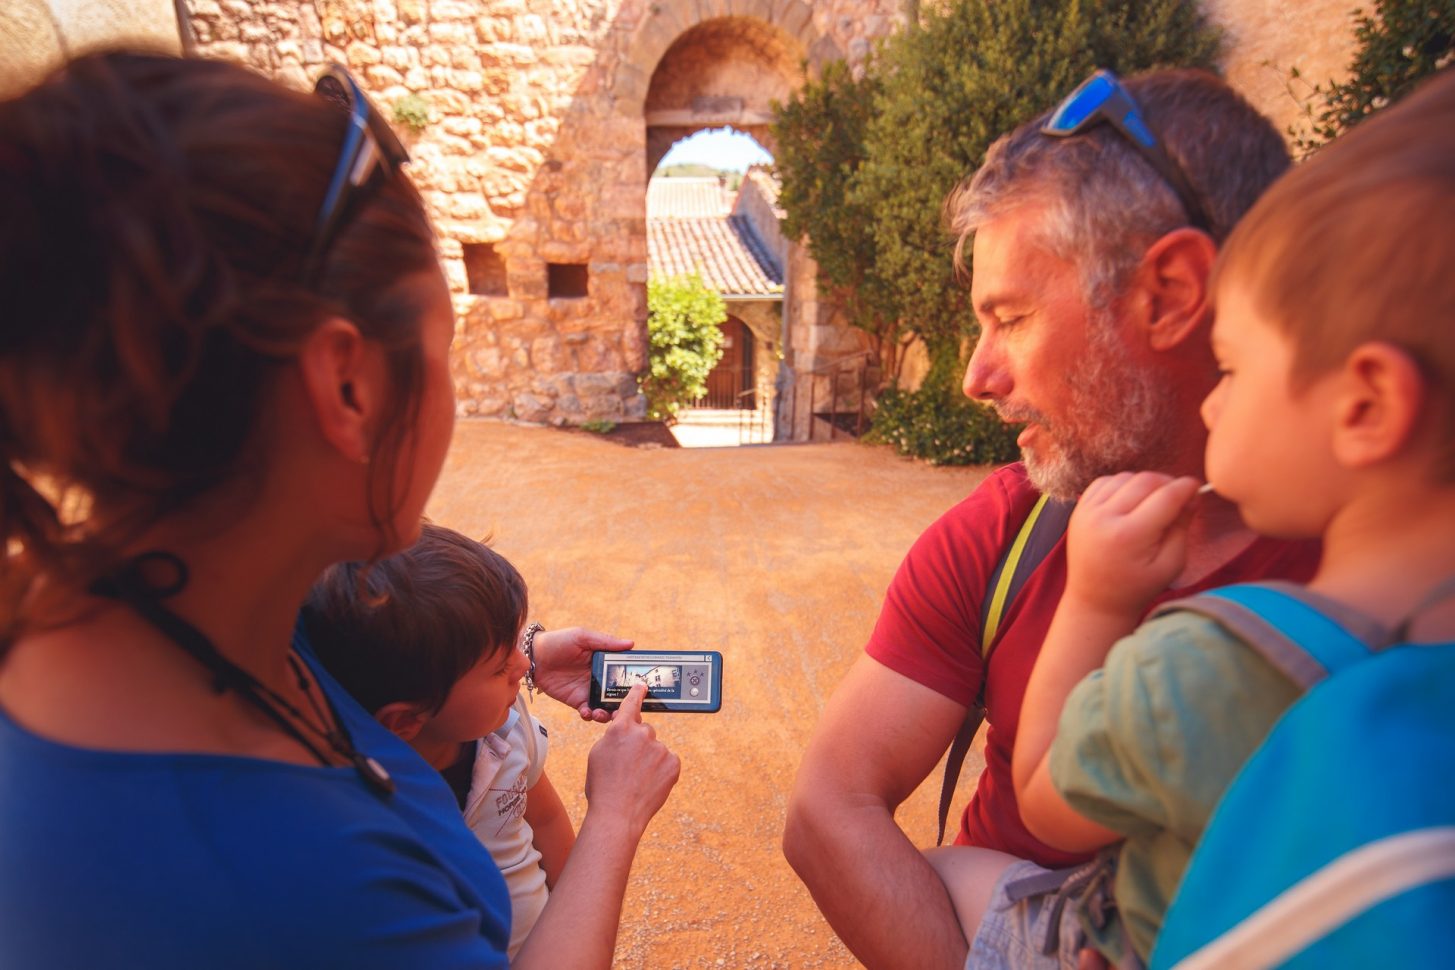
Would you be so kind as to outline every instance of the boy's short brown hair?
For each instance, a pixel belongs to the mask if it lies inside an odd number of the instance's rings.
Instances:
[[[1214,290],[1237,286],[1263,316],[1289,336],[1295,348],[1294,381],[1299,386],[1341,365],[1354,348],[1369,341],[1387,341],[1410,353],[1435,387],[1444,389],[1444,438],[1455,422],[1455,292],[1455,70],[1445,70],[1397,104],[1374,115],[1280,179],[1237,226],[1222,251],[1214,277]]]
[[[455,683],[481,660],[516,646],[516,638],[528,612],[528,595],[522,576],[507,560],[482,543],[427,521],[416,544],[369,567],[362,563],[337,564],[327,569],[314,585],[302,611],[307,635],[323,664],[370,714],[390,703],[405,701],[436,713],[442,707]]]

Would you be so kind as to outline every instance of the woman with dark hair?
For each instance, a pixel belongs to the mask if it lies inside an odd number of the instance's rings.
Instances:
[[[502,967],[509,933],[506,887],[434,771],[349,699],[319,667],[294,618],[311,582],[328,563],[379,557],[412,542],[451,435],[454,403],[448,361],[453,311],[422,202],[400,167],[406,155],[346,71],[331,69],[310,96],[222,63],[113,52],[80,58],[0,109],[0,583],[0,959],[5,967]],[[677,778],[677,760],[639,719],[639,699],[617,716],[589,757],[587,814],[571,867],[516,966],[607,967],[634,848]],[[537,640],[537,684],[586,715],[585,670],[595,635],[566,630]]]

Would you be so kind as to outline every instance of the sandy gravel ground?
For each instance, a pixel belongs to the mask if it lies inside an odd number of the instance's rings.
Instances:
[[[780,853],[786,799],[803,749],[827,696],[862,649],[893,571],[918,532],[976,486],[983,471],[934,468],[899,458],[886,448],[847,443],[719,449],[640,449],[562,431],[463,421],[428,512],[435,520],[475,536],[493,535],[495,547],[519,567],[530,585],[533,616],[550,627],[584,624],[633,638],[639,647],[720,649],[725,659],[724,705],[719,715],[648,714],[663,740],[683,758],[682,779],[648,831],[634,868],[618,942],[618,968],[851,968],[859,965],[832,933]],[[534,709],[553,732],[548,771],[579,823],[586,752],[600,730],[550,701],[538,698]],[[938,774],[900,808],[899,821],[919,845],[933,844]],[[874,730],[874,711],[864,711],[864,730]],[[965,775],[973,780],[979,766],[967,761]],[[962,779],[960,805],[970,784]]]

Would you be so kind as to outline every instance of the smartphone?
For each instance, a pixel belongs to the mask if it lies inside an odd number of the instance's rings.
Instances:
[[[712,713],[720,710],[723,662],[721,653],[713,651],[655,651],[632,650],[620,652],[597,651],[593,654],[589,704],[594,708],[615,710],[634,685],[641,683],[648,687],[643,704],[643,711]]]

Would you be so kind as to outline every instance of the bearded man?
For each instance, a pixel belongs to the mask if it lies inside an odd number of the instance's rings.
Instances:
[[[961,265],[967,243],[973,246],[972,302],[982,333],[965,375],[964,392],[1019,424],[1023,461],[998,470],[918,538],[894,578],[867,647],[830,699],[805,754],[788,809],[784,852],[835,931],[867,967],[959,968],[969,947],[941,881],[893,819],[895,809],[932,771],[979,699],[987,712],[986,768],[960,820],[956,843],[981,846],[1054,869],[1086,861],[1038,842],[1021,822],[1011,778],[1011,759],[1023,691],[1065,583],[1064,540],[1058,539],[1005,608],[982,656],[986,604],[993,574],[1041,496],[1069,502],[1096,477],[1130,469],[1201,476],[1205,435],[1198,407],[1219,378],[1210,345],[1209,276],[1219,243],[1255,199],[1289,164],[1286,146],[1271,124],[1222,81],[1203,71],[1159,71],[1121,81],[1104,71],[1093,76],[1056,109],[995,142],[980,170],[952,193],[946,208]],[[1317,548],[1255,537],[1226,501],[1204,495],[1188,527],[1188,564],[1164,600],[1245,579],[1308,579],[1317,563]]]

